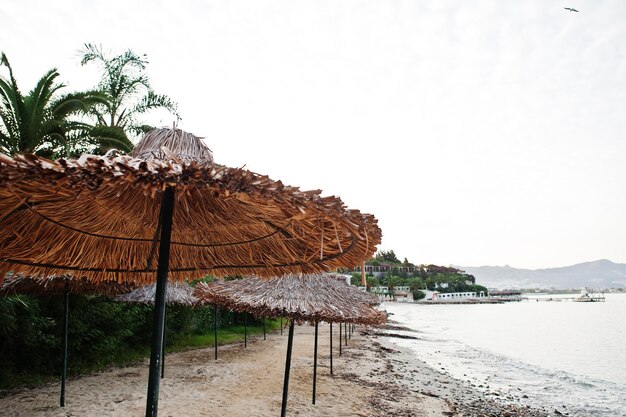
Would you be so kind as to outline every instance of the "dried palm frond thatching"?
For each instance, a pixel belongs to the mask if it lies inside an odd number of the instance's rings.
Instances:
[[[211,284],[198,283],[193,294],[203,302],[222,306],[237,312],[247,312],[259,317],[288,317],[295,321],[317,321],[366,324],[383,324],[386,320],[386,314],[354,298],[354,291],[347,285],[333,278],[319,274],[309,275],[286,275],[281,277],[268,279],[249,278],[231,281],[217,281]]]
[[[185,282],[173,282],[168,284],[166,288],[165,301],[166,305],[172,305],[193,306],[198,303],[198,299],[193,296],[193,288]],[[154,304],[156,291],[156,284],[150,284],[138,288],[128,293],[120,295],[115,298],[115,301],[139,304]]]
[[[11,296],[20,294],[29,295],[63,295],[67,289],[69,293],[89,295],[97,295],[114,296],[132,290],[133,286],[129,284],[109,281],[93,282],[83,279],[75,279],[70,276],[51,276],[43,278],[39,278],[17,275],[10,275],[0,285],[0,296]]]
[[[230,168],[212,163],[210,151],[194,136],[177,129],[161,129],[147,135],[137,146],[135,154],[142,157],[84,155],[77,159],[62,159],[55,161],[32,155],[0,156],[0,281],[8,271],[35,276],[68,275],[93,281],[133,282],[138,285],[153,282],[158,261],[159,212],[165,188],[173,189],[175,202],[169,263],[169,280],[195,279],[210,274],[221,276],[236,274],[266,277],[292,273],[313,273],[358,265],[373,254],[382,236],[374,216],[348,209],[338,197],[322,197],[319,191],[303,191],[240,168]]]
[[[139,159],[151,160],[155,159],[164,161],[168,161],[180,164],[194,162],[202,164],[209,164],[213,162],[213,155],[209,148],[204,144],[201,139],[190,133],[178,130],[166,129],[160,129],[148,132],[137,146],[133,149],[132,156]]]

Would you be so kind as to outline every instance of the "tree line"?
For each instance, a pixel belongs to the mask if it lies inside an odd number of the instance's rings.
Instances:
[[[366,264],[377,266],[384,264],[389,265],[389,269],[375,276],[371,273],[367,274],[366,280],[368,289],[380,286],[386,286],[391,290],[399,286],[408,286],[416,299],[422,298],[424,293],[419,290],[436,290],[443,293],[462,292],[474,292],[479,293],[483,290],[487,295],[488,289],[481,285],[477,285],[475,277],[457,268],[430,264],[415,265],[406,258],[402,261],[399,260],[393,250],[380,250]],[[361,274],[355,273],[352,278],[352,284],[361,286]],[[412,272],[407,271],[412,268]]]

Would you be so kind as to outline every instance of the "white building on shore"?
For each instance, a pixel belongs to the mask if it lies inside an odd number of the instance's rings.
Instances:
[[[424,300],[429,301],[449,301],[471,299],[482,298],[486,296],[483,291],[477,294],[476,292],[462,292],[446,293],[442,293],[438,291],[422,290],[425,294]]]

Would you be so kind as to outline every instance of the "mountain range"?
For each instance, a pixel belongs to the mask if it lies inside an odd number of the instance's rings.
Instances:
[[[563,289],[587,287],[596,289],[619,288],[626,288],[626,264],[615,263],[604,259],[568,266],[543,269],[520,269],[509,266],[487,266],[473,267],[455,266],[476,277],[476,282],[489,288],[524,288]]]

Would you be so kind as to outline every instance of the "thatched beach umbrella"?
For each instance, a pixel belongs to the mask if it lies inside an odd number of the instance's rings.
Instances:
[[[281,411],[281,416],[285,416],[288,393],[288,388],[294,328],[294,322],[315,322],[314,370],[313,387],[313,404],[315,404],[315,394],[316,386],[318,325],[319,321],[342,323],[355,323],[372,325],[385,323],[387,314],[375,309],[370,305],[354,299],[354,289],[333,277],[320,274],[309,274],[307,275],[289,275],[268,279],[249,278],[231,281],[221,281],[210,284],[198,283],[193,294],[202,301],[226,307],[233,311],[248,312],[258,317],[289,317],[290,321]]]
[[[338,197],[320,197],[320,191],[303,191],[240,168],[229,168],[213,163],[210,152],[198,137],[177,129],[160,129],[147,134],[136,147],[132,156],[84,156],[53,161],[33,155],[0,156],[0,280],[8,271],[38,276],[69,274],[95,282],[109,280],[139,284],[157,281],[146,416],[155,416],[157,412],[166,281],[199,278],[206,275],[256,274],[260,276],[275,276],[291,272],[310,273],[359,264],[373,254],[382,234],[373,216],[347,209]]]
[[[165,295],[165,304],[170,306],[177,305],[191,307],[197,305],[198,300],[193,294],[193,289],[187,282],[172,282],[167,287]],[[138,304],[154,305],[156,293],[156,283],[139,287],[127,293],[122,294],[115,297],[115,301]]]
[[[61,383],[60,406],[65,407],[65,388],[67,375],[68,355],[69,294],[98,295],[113,296],[128,291],[133,288],[131,285],[108,281],[93,282],[82,279],[73,279],[69,276],[51,276],[43,278],[37,278],[19,275],[11,275],[0,284],[0,296],[13,296],[21,294],[39,296],[64,295],[64,314],[62,346],[62,360]]]
[[[198,299],[193,296],[193,288],[185,282],[174,282],[166,286],[165,300],[165,304],[171,306],[175,305],[191,307],[198,303]],[[116,297],[114,301],[136,304],[154,305],[156,294],[156,283],[143,286],[135,289],[128,293],[122,294]],[[164,317],[164,326],[162,347],[161,360],[161,378],[164,378],[165,360],[166,328],[167,330],[167,310],[165,310]]]
[[[380,305],[381,301],[377,296],[362,290],[355,286],[346,284],[345,275],[333,273],[328,273],[324,276],[335,279],[345,286],[344,291],[347,291],[347,295],[355,302],[360,302],[372,306]],[[351,339],[351,334],[353,330],[354,323],[347,323],[339,324],[339,354],[342,355],[342,337],[346,337],[344,344],[347,345],[348,335]],[[333,358],[332,343],[332,323],[330,323],[330,372],[332,376],[333,371],[332,362]]]

